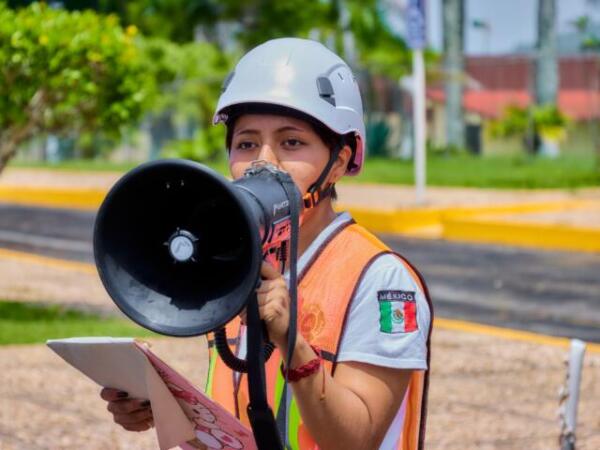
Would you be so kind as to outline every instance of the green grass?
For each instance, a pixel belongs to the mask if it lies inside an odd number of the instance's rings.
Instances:
[[[533,188],[574,188],[592,186],[600,186],[600,169],[596,163],[593,155],[564,155],[554,160],[538,157],[531,157],[523,154],[515,155],[490,156],[478,157],[465,154],[429,157],[427,163],[427,185],[434,186],[528,189]],[[344,182],[356,182],[410,185],[414,183],[413,166],[412,161],[405,161],[381,158],[372,158],[367,160],[362,174],[358,177],[346,178]],[[29,167],[52,168],[57,170],[106,171],[126,172],[137,164],[120,164],[98,161],[77,160],[51,164],[12,162],[12,167]],[[224,175],[228,174],[227,163],[222,160],[208,165]]]
[[[0,345],[43,343],[48,339],[54,339],[81,336],[131,336],[135,337],[150,336],[158,336],[154,333],[139,326],[128,320],[117,318],[102,318],[98,316],[69,309],[59,306],[47,306],[7,301],[0,301]]]
[[[453,155],[448,157],[440,156],[427,158],[427,185],[434,186],[528,189],[533,188],[573,188],[600,185],[600,170],[596,165],[593,156],[565,156],[552,160],[538,157],[516,156],[498,156],[478,157],[467,155]],[[360,176],[346,181],[360,182],[410,185],[414,183],[413,162],[387,159],[371,159],[366,162],[364,170]]]

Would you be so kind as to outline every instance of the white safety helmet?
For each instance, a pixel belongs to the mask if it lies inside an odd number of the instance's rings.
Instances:
[[[348,65],[337,55],[317,41],[295,38],[281,38],[268,41],[255,48],[242,57],[231,74],[226,78],[213,121],[214,123],[227,122],[230,111],[245,104],[265,104],[281,106],[301,112],[315,119],[339,135],[353,133],[356,139],[356,149],[345,174],[357,175],[363,166],[366,140],[362,103],[358,84]]]

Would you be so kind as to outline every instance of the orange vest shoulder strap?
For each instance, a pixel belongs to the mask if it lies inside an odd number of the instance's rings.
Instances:
[[[325,356],[330,355],[335,359],[343,328],[351,301],[362,278],[374,260],[380,255],[390,250],[382,242],[363,228],[352,221],[336,231],[315,253],[315,257],[307,265],[300,277],[299,290],[300,294],[299,331],[311,344],[319,347],[325,352]]]
[[[414,414],[406,413],[403,428],[402,438],[399,449],[424,449],[424,443],[426,428],[429,382],[429,377],[430,369],[423,371],[415,371],[411,378],[408,390],[407,406],[406,408],[407,412],[414,411]],[[430,368],[431,352],[431,336],[433,327],[434,313],[433,306],[427,285],[424,278],[420,273],[407,259],[397,252],[390,252],[398,257],[422,291],[427,302],[430,312],[430,324],[427,339],[427,356],[426,354],[427,367]]]

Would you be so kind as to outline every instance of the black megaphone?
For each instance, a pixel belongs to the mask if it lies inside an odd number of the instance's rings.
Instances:
[[[255,163],[241,179],[231,182],[207,167],[187,160],[161,160],[143,164],[124,175],[109,192],[97,214],[94,233],[94,255],[100,277],[111,298],[129,318],[148,329],[170,336],[194,336],[220,329],[240,312],[258,285],[261,261],[266,257],[285,261],[287,241],[291,231],[290,208],[302,208],[301,196],[288,174],[267,163]]]

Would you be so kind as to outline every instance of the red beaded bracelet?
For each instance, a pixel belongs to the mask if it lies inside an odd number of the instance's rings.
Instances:
[[[316,347],[311,345],[311,347],[316,354],[317,354],[317,358],[313,359],[299,367],[295,369],[285,368],[283,364],[281,366],[281,371],[284,377],[286,377],[289,382],[296,382],[303,378],[307,377],[317,372],[321,365],[321,353],[320,349]]]

